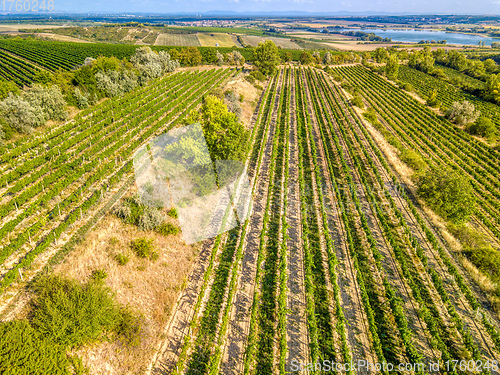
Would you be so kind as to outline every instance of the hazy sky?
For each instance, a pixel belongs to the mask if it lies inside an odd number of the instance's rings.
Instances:
[[[500,14],[500,0],[405,0],[267,0],[132,0],[54,0],[55,11],[98,12],[153,12],[163,13],[186,12],[204,12],[213,10],[236,11],[250,11],[254,12],[265,11],[293,11],[326,12],[346,11],[359,12],[369,11],[382,12],[457,14]]]

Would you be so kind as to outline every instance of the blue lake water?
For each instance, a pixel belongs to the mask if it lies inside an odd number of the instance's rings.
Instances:
[[[485,36],[471,35],[451,32],[409,29],[410,30],[379,29],[343,29],[343,31],[361,31],[370,33],[374,33],[384,38],[390,38],[394,41],[409,42],[419,42],[422,40],[433,40],[437,41],[442,40],[446,40],[448,44],[478,45],[479,41],[483,42],[487,45],[491,45],[491,42],[500,42],[500,38],[493,38]]]

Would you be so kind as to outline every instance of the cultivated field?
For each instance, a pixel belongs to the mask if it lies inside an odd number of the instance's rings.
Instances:
[[[43,24],[39,25],[35,24],[0,24],[0,33],[14,34],[18,34],[20,29],[32,30],[39,29],[51,29],[55,28],[64,27],[62,26],[51,25]]]
[[[201,46],[206,47],[215,47],[217,43],[219,47],[231,47],[236,46],[230,34],[224,33],[211,33],[213,34],[205,33],[198,33],[198,38]]]
[[[468,176],[477,195],[479,208],[475,215],[475,223],[482,227],[498,242],[500,238],[500,225],[499,182],[494,173],[499,167],[498,157],[499,152],[486,146],[482,143],[456,127],[448,121],[438,117],[435,113],[400,91],[382,79],[370,73],[366,69],[359,67],[341,68],[338,71],[345,75],[350,81],[365,88],[363,95],[369,104],[377,109],[385,126],[405,145],[410,145],[426,156],[437,165],[449,165],[460,173]],[[433,78],[416,71],[412,71],[415,78],[411,83],[423,87],[433,82]],[[486,102],[482,108],[495,121],[499,121],[493,108],[497,106]],[[450,90],[446,99],[450,102],[461,98],[454,99],[456,90]],[[409,73],[405,70],[410,68],[402,67],[402,79],[408,79]],[[445,88],[447,84],[441,83],[441,87]]]
[[[326,75],[317,69],[281,68],[267,85],[254,115],[250,150],[246,165],[252,181],[253,207],[249,220],[225,234],[205,242],[195,269],[165,332],[166,338],[150,368],[152,374],[275,374],[296,373],[291,362],[315,363],[324,359],[340,364],[363,359],[372,363],[424,363],[454,360],[492,361],[499,358],[500,348],[497,317],[487,308],[488,302],[469,282],[451,256],[446,244],[416,203],[376,142],[376,131],[358,116],[341,89]],[[393,92],[390,84],[361,67],[347,67],[336,70],[339,74],[366,87],[365,99],[378,108],[393,100],[398,100],[383,110],[400,129],[395,133],[410,137],[414,134],[426,134],[423,115],[432,118],[431,111],[422,110],[414,121],[423,121],[420,128],[398,119],[406,110],[417,111],[420,107],[406,94]],[[433,124],[434,134],[411,140],[423,145],[449,130]],[[460,142],[458,135],[449,133],[448,138]],[[468,373],[457,369],[446,373]],[[410,373],[429,373],[417,370]]]
[[[69,36],[56,34],[52,33],[36,33],[35,35],[41,38],[45,39],[49,39],[59,41],[67,42],[86,43],[92,43],[89,41]]]
[[[57,347],[65,357],[67,349],[96,375],[197,375],[206,374],[241,375],[328,374],[327,370],[298,371],[295,365],[327,361],[344,364],[363,360],[369,363],[420,364],[441,363],[441,372],[419,367],[410,371],[352,369],[337,373],[360,374],[443,374],[448,375],[497,374],[500,355],[500,315],[499,288],[490,281],[488,290],[477,280],[486,279],[460,242],[451,235],[453,227],[430,210],[417,194],[416,173],[398,157],[401,149],[414,151],[426,166],[452,170],[470,181],[478,207],[465,227],[485,233],[495,260],[500,242],[500,151],[493,141],[472,136],[446,119],[442,112],[455,102],[470,101],[489,119],[500,127],[499,106],[454,87],[460,81],[479,92],[486,83],[451,68],[443,68],[449,82],[416,70],[398,61],[397,83],[389,80],[389,62],[381,74],[373,73],[384,63],[351,63],[324,67],[296,64],[304,49],[313,51],[320,47],[366,50],[389,44],[360,44],[353,40],[312,41],[244,35],[243,42],[253,46],[264,40],[273,40],[279,47],[293,49],[293,61],[267,77],[252,71],[252,48],[239,49],[247,61],[242,68],[216,67],[216,50],[228,54],[237,34],[225,34],[226,28],[212,28],[212,35],[192,26],[193,34],[157,34],[141,29],[127,31],[130,42],[155,41],[154,51],[169,50],[171,46],[198,46],[204,66],[190,66],[188,50],[181,54],[184,66],[156,80],[140,75],[140,86],[97,97],[90,106],[70,107],[71,121],[50,121],[29,135],[17,132],[0,147],[0,330],[12,323],[33,324],[37,300],[36,281],[56,274],[85,285],[106,286],[118,305],[131,307],[129,319],[113,315],[120,333],[106,329],[91,339],[74,345],[64,323],[56,332],[72,345]],[[146,211],[136,195],[133,154],[152,139],[199,116],[210,147],[234,147],[250,179],[252,202],[250,215],[227,232],[189,246],[179,232],[177,211],[165,208]],[[103,75],[84,76],[94,67],[77,70],[88,56],[114,56],[119,59],[131,58],[137,47],[131,44],[74,43],[6,38],[0,40],[0,77],[26,89],[46,72],[67,75],[68,93],[78,99],[75,82],[82,79],[81,89],[116,85],[111,79],[126,80],[135,74],[147,74],[146,65],[138,64],[128,78],[122,70],[104,80]],[[212,195],[203,202],[216,213],[203,221],[212,224],[235,206]],[[151,53],[150,65],[161,72],[172,62]],[[0,359],[11,357],[11,342],[0,334]],[[435,90],[443,108],[429,108],[423,99]],[[354,54],[332,52],[335,61],[356,61]],[[138,237],[155,244],[151,252],[135,247]],[[198,150],[199,143],[187,141],[174,151]],[[12,96],[2,103],[2,121],[12,121],[5,109]],[[94,62],[96,69],[115,64],[114,60]],[[202,174],[193,184],[203,189],[207,177]],[[493,275],[499,268],[493,261],[484,268]],[[24,112],[22,100],[11,112]],[[304,33],[295,35],[322,38],[320,34]],[[0,129],[13,130],[1,122]]]
[[[122,97],[110,99],[101,104],[81,112],[71,121],[55,127],[43,134],[30,137],[10,148],[0,156],[0,272],[1,312],[13,298],[19,298],[19,288],[55,257],[59,260],[109,209],[127,190],[133,180],[132,157],[136,149],[147,140],[179,124],[190,110],[197,107],[208,90],[219,85],[234,72],[229,69],[208,69],[200,71],[185,71],[169,75]]]
[[[274,42],[278,47],[281,47],[287,49],[302,49],[300,46],[293,42],[289,39],[284,38],[268,37],[252,36],[244,35],[246,36],[242,36],[244,43],[248,45],[254,46],[254,47],[258,45],[258,43],[266,40],[270,40]]]
[[[12,81],[21,87],[25,84],[31,83],[34,76],[39,69],[31,63],[27,61],[17,57],[16,55],[0,50],[0,77],[6,80]]]
[[[177,46],[201,46],[200,40],[198,38],[197,34],[167,34],[163,33],[159,34],[154,44],[154,45]]]

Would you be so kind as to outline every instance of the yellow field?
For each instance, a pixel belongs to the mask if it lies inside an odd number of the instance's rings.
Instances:
[[[154,45],[173,46],[201,46],[200,42],[198,39],[196,34],[169,34],[163,33],[165,34],[159,34],[154,44]]]
[[[302,49],[299,45],[291,41],[290,39],[273,37],[248,36],[243,36],[243,39],[244,43],[253,46],[257,46],[259,42],[267,40],[271,40],[272,41],[279,47],[281,47],[285,49]]]
[[[39,37],[53,39],[53,40],[69,42],[88,43],[92,43],[89,41],[85,40],[68,36],[50,33],[36,33],[35,35]]]
[[[231,47],[236,46],[232,39],[230,34],[224,33],[198,33],[198,38],[201,46],[206,47],[214,47],[218,43],[218,47]]]
[[[15,32],[19,30],[20,29],[50,29],[62,27],[64,26],[51,25],[47,25],[27,24],[0,24],[0,32],[8,33],[9,32]]]

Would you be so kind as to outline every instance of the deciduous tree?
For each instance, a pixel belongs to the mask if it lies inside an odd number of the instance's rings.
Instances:
[[[278,65],[281,61],[279,51],[275,43],[270,40],[266,40],[265,42],[260,42],[253,52],[253,58],[255,66],[265,75],[271,75],[275,73]]]
[[[388,52],[385,48],[379,47],[375,50],[374,54],[374,58],[377,63],[382,63],[386,62],[389,56]]]
[[[243,160],[245,156],[246,144],[248,133],[243,124],[239,122],[237,116],[233,113],[229,111],[223,101],[213,96],[208,96],[201,108],[200,113],[201,113],[200,120],[203,130],[209,151],[213,160]]]
[[[492,140],[496,135],[497,130],[495,125],[489,118],[481,117],[478,120],[471,124],[467,127],[467,131],[472,134],[487,138]]]
[[[388,57],[386,65],[385,70],[387,78],[393,80],[397,79],[398,74],[399,70],[399,60],[396,54],[393,54]]]
[[[333,60],[331,52],[326,51],[324,55],[323,61],[325,65],[331,65],[333,62]]]
[[[313,58],[310,52],[306,51],[303,51],[300,57],[300,63],[303,65],[307,65],[312,63],[313,62]]]
[[[446,117],[453,122],[460,125],[464,125],[469,124],[474,122],[478,119],[480,115],[480,111],[475,111],[475,106],[471,103],[467,101],[463,101],[462,103],[457,102],[453,102],[451,106],[446,112]]]
[[[462,223],[469,220],[470,215],[474,213],[476,200],[472,187],[466,178],[450,168],[438,167],[434,167],[427,170],[418,181],[418,194],[434,209],[442,216],[456,223]]]

